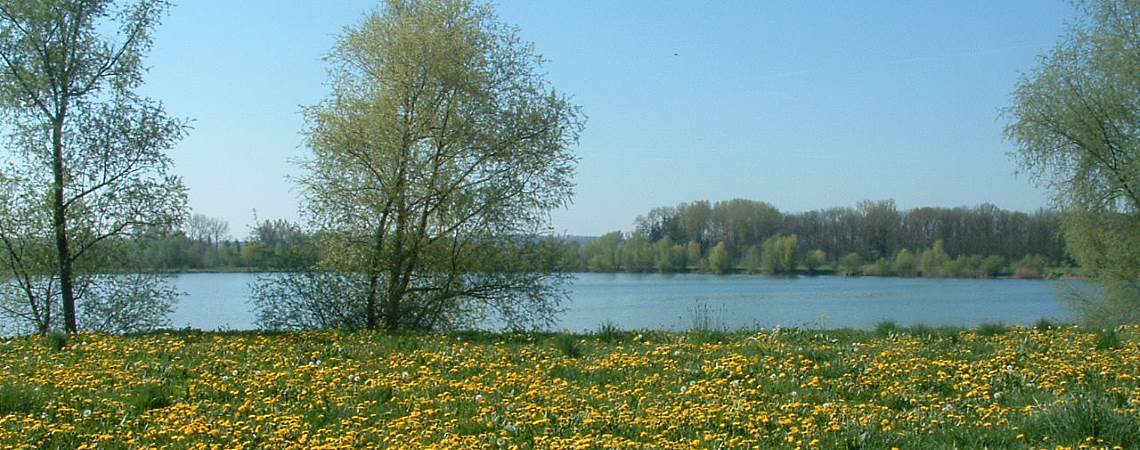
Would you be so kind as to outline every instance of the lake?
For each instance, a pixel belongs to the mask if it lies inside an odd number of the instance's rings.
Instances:
[[[724,329],[787,327],[826,328],[870,328],[884,319],[904,324],[975,326],[987,322],[1029,325],[1044,317],[1057,322],[1070,320],[1072,315],[1058,295],[1058,282],[1041,280],[881,278],[867,277],[850,278],[829,276],[784,278],[748,275],[717,276],[706,274],[577,274],[570,290],[570,298],[554,330],[591,331],[608,320],[624,329],[648,328],[686,331],[699,322]],[[257,328],[247,286],[257,274],[238,273],[172,275],[173,286],[185,294],[171,317],[171,325],[179,328],[188,326],[205,330],[237,330]]]

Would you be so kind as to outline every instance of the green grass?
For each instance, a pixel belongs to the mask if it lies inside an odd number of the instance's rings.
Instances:
[[[1096,350],[1108,350],[1119,349],[1123,344],[1121,337],[1115,329],[1102,329],[1097,332]]]
[[[1140,424],[1134,414],[1128,415],[1119,412],[1120,405],[1114,404],[1099,393],[1075,392],[1047,406],[1039,413],[1029,417],[1022,422],[1021,428],[1031,440],[1044,440],[1047,436],[1050,441],[1059,442],[1082,442],[1091,438],[1091,444],[1103,446],[1103,442],[1140,444]]]
[[[1004,334],[1010,331],[1010,327],[1001,323],[984,323],[978,326],[976,331],[979,336],[992,337]]]
[[[57,352],[63,350],[67,346],[68,340],[68,334],[61,332],[52,332],[46,336],[47,345],[52,350]]]
[[[33,387],[25,385],[8,384],[0,385],[0,417],[7,414],[26,413],[30,413],[39,410],[46,402],[48,396],[37,387]]]
[[[579,343],[579,337],[573,334],[565,334],[554,337],[554,346],[560,351],[562,355],[568,358],[578,358],[583,355],[583,351],[582,347]]]
[[[612,321],[607,321],[602,323],[594,334],[595,337],[606,343],[612,343],[621,342],[628,338],[629,333],[624,331]]]

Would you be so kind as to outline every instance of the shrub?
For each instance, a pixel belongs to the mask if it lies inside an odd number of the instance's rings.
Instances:
[[[554,344],[557,349],[565,356],[569,358],[574,359],[581,357],[583,353],[576,336],[572,334],[561,334],[555,338]]]
[[[862,266],[862,258],[856,253],[852,252],[841,258],[839,262],[839,270],[842,275],[847,276],[854,276],[859,274],[860,267]]]
[[[176,400],[176,396],[172,387],[166,384],[146,383],[136,387],[130,400],[130,404],[138,414],[148,410],[168,407],[174,404]]]
[[[1097,332],[1096,349],[1101,350],[1119,349],[1122,345],[1122,341],[1121,338],[1115,329],[1102,329]]]
[[[880,258],[874,262],[863,266],[862,271],[863,275],[868,276],[886,276],[890,275],[890,268],[886,258]]]
[[[1045,270],[1046,261],[1044,257],[1037,255],[1027,255],[1017,262],[1014,266],[1013,277],[1021,279],[1033,279],[1042,278]]]
[[[67,347],[68,341],[68,336],[66,333],[57,331],[52,333],[47,336],[47,340],[48,346],[51,350],[57,352],[62,350]]]
[[[915,255],[907,249],[901,249],[894,258],[894,263],[892,268],[895,274],[905,277],[914,277],[917,273],[917,261]]]
[[[1009,327],[1001,323],[983,323],[977,327],[977,335],[990,337],[1007,333],[1010,329]]]
[[[995,277],[1002,271],[1005,265],[1005,259],[1002,257],[997,255],[993,255],[982,260],[978,270],[980,276],[987,277]]]
[[[875,334],[881,336],[889,336],[893,334],[900,334],[902,331],[902,327],[897,322],[890,320],[885,320],[877,323],[875,327]]]
[[[722,241],[714,246],[710,251],[709,258],[709,267],[710,271],[720,274],[729,273],[732,269],[732,261],[726,243]]]
[[[625,336],[625,332],[612,321],[606,321],[601,324],[595,334],[597,338],[604,342],[609,343],[617,342],[623,340]]]

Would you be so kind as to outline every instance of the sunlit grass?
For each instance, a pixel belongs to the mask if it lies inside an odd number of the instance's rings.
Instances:
[[[51,336],[0,340],[0,447],[7,448],[497,448],[978,448],[1131,447],[1140,441],[1140,347],[1138,327],[1094,331],[1056,324],[1032,328],[995,326],[972,330],[883,324],[873,330],[727,332],[698,326],[688,333],[621,330],[611,324],[588,334],[528,333],[461,333],[442,335],[389,335],[332,331],[277,334],[188,332],[134,336],[77,335],[61,346]]]

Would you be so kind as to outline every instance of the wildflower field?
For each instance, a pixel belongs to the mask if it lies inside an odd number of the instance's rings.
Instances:
[[[1140,448],[1140,327],[1098,332],[1071,327],[941,329],[892,327],[888,324],[875,331],[774,330],[751,333],[688,332],[627,332],[605,327],[593,334],[502,334],[390,335],[332,331],[277,334],[183,332],[134,336],[89,335],[0,339],[0,448],[626,448],[643,449],[850,448]]]

